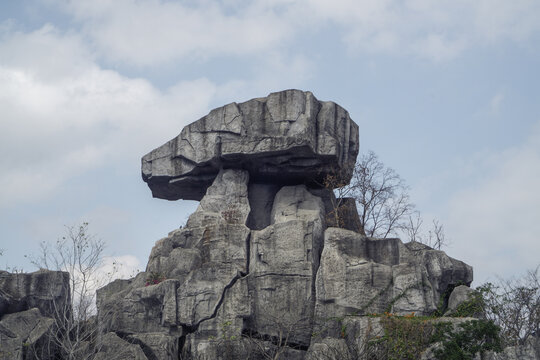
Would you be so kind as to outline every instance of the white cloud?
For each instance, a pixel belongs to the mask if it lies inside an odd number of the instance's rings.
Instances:
[[[283,51],[298,41],[301,36],[318,36],[319,31],[331,31],[328,24],[338,29],[337,35],[354,51],[411,55],[438,61],[453,59],[469,48],[508,40],[524,42],[540,30],[540,3],[534,0],[485,0],[473,1],[383,0],[379,1],[363,0],[316,0],[304,1],[294,0],[216,1],[183,2],[155,0],[142,2],[133,0],[103,1],[58,1],[64,10],[75,17],[82,25],[85,33],[93,42],[98,53],[107,59],[140,66],[151,66],[184,59],[197,61],[211,57],[227,55],[239,56],[256,55],[270,51]]]
[[[13,26],[0,27],[0,51],[1,57],[0,64],[5,67],[15,67],[24,71],[28,77],[48,81],[60,78],[69,78],[88,68],[93,62],[94,56],[81,40],[79,36],[73,33],[64,34],[59,31],[51,24],[45,24],[38,30],[27,33],[13,30]]]
[[[540,242],[538,241],[540,232],[540,193],[537,180],[540,179],[540,122],[527,141],[523,145],[498,153],[475,159],[468,168],[472,178],[478,179],[455,195],[449,205],[446,223],[448,232],[454,240],[453,249],[455,253],[464,255],[464,260],[475,266],[476,279],[482,281],[495,274],[505,276],[522,272],[526,269],[535,267],[540,261]],[[475,169],[475,173],[470,170]]]
[[[106,163],[136,163],[141,155],[177,134],[183,126],[207,112],[209,103],[219,87],[205,78],[181,82],[163,91],[157,89],[146,80],[127,78],[113,71],[102,69],[94,63],[86,60],[87,52],[81,39],[74,35],[64,36],[47,24],[42,28],[27,34],[20,33],[4,34],[0,43],[0,54],[9,54],[0,61],[0,106],[2,113],[0,124],[0,151],[3,155],[1,162],[3,171],[0,175],[0,196],[4,207],[20,201],[33,200],[48,196],[69,178]],[[62,66],[58,66],[48,59],[61,57]]]
[[[105,256],[102,260],[100,267],[96,271],[96,278],[104,278],[108,279],[108,282],[117,279],[128,279],[135,276],[139,272],[141,271],[141,265],[139,260],[135,256],[131,255],[124,255],[120,256]]]
[[[179,82],[164,90],[158,89],[145,79],[125,77],[115,71],[104,69],[94,62],[81,37],[74,34],[63,34],[49,24],[39,29],[28,33],[4,32],[0,41],[0,53],[9,55],[0,59],[0,106],[2,113],[0,124],[0,151],[6,155],[1,158],[0,190],[1,206],[6,207],[21,201],[39,200],[50,196],[70,178],[100,166],[115,164],[138,164],[140,157],[158,145],[177,135],[185,125],[206,114],[213,103],[220,105],[244,97],[246,101],[255,94],[266,95],[269,91],[279,89],[285,80],[290,88],[311,75],[311,61],[301,56],[290,58],[276,54],[268,56],[259,63],[267,71],[246,74],[250,81],[239,79],[217,85],[205,78]],[[61,57],[61,66],[52,61]]]
[[[190,4],[184,4],[179,2],[119,0],[111,2],[93,1],[85,1],[63,2],[65,9],[83,24],[84,32],[92,39],[101,55],[112,60],[125,62],[137,65],[153,65],[182,58],[200,60],[217,54],[236,55],[252,54],[266,49],[280,46],[290,32],[289,28],[292,24],[288,23],[277,14],[275,8],[262,2],[231,4],[208,1]]]

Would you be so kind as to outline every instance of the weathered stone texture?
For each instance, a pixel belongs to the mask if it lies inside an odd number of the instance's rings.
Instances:
[[[110,332],[103,335],[101,341],[101,347],[93,359],[96,360],[108,360],[112,359],[117,360],[148,360],[142,349],[137,345],[126,341],[117,336],[115,333]]]
[[[146,270],[133,279],[115,281],[98,292],[99,319],[105,330],[120,333],[122,341],[138,345],[148,359],[258,359],[262,358],[313,359],[322,352],[337,349],[347,357],[345,345],[364,346],[366,341],[345,337],[342,325],[357,333],[382,331],[380,324],[365,317],[343,316],[390,310],[396,313],[428,314],[434,311],[441,295],[454,286],[472,281],[472,268],[431,248],[415,244],[404,244],[398,239],[372,239],[363,235],[353,199],[336,199],[331,189],[321,189],[322,178],[336,171],[350,177],[358,150],[358,128],[344,109],[332,102],[320,102],[309,92],[288,90],[238,104],[234,103],[217,109],[183,129],[180,135],[143,157],[142,172],[155,197],[170,199],[194,199],[202,201],[184,227],[173,231],[157,242],[151,252]]]
[[[319,318],[345,315],[352,312],[357,314],[378,313],[389,310],[397,314],[407,314],[413,312],[417,314],[430,314],[436,310],[440,297],[451,284],[470,283],[472,279],[472,267],[449,257],[443,252],[434,250],[428,247],[423,247],[417,250],[411,250],[398,239],[372,239],[351,231],[337,228],[329,228],[325,233],[325,242],[317,277],[317,314]]]
[[[500,353],[489,352],[482,357],[481,360],[536,360],[540,359],[540,337],[536,336],[537,337],[532,337],[523,345],[507,347]]]
[[[249,284],[254,306],[254,313],[252,317],[252,330],[260,334],[275,336],[282,328],[295,327],[295,332],[290,337],[290,341],[309,345],[315,300],[314,294],[315,290],[314,276],[318,267],[323,238],[324,224],[324,207],[321,199],[309,193],[304,185],[283,187],[276,195],[271,213],[271,225],[262,230],[252,232],[251,243],[250,274]]]
[[[49,342],[49,335],[55,324],[55,320],[51,318],[43,316],[38,308],[33,308],[28,310],[9,314],[3,316],[0,321],[0,359],[5,360],[24,360],[28,359],[45,358],[41,355],[49,356],[45,352],[45,348],[54,352],[55,344]]]
[[[0,315],[18,312],[28,310],[32,308],[38,308],[43,316],[55,317],[55,307],[61,309],[66,308],[70,300],[69,283],[69,275],[67,272],[53,271],[40,271],[42,270],[31,273],[11,273],[4,271],[0,271]]]
[[[344,168],[346,173],[356,158],[358,151],[358,127],[350,118],[346,110],[332,102],[320,102],[311,93],[298,90],[287,90],[238,104],[234,103],[212,110],[208,115],[189,125],[175,138],[144,156],[142,160],[142,176],[151,188],[153,196],[170,200],[181,199],[200,200],[221,168],[239,168],[248,170],[253,179],[261,182],[288,183],[301,183],[307,180],[323,179],[327,173]]]
[[[476,291],[465,285],[460,285],[453,289],[448,299],[447,309],[444,316],[450,316],[455,313],[459,306],[469,301],[474,300],[475,296],[478,295]],[[480,313],[474,315],[476,317],[481,317],[484,315]]]

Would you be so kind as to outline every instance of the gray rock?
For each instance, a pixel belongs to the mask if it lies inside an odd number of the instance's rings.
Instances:
[[[477,292],[469,287],[464,285],[460,285],[453,289],[448,299],[448,303],[446,311],[444,316],[451,316],[457,310],[459,306],[474,298]],[[482,315],[481,313],[477,313],[474,317],[481,317]]]
[[[309,193],[304,185],[282,188],[276,195],[271,213],[271,224],[261,231],[252,231],[249,286],[253,304],[253,312],[248,329],[261,336],[277,336],[287,330],[289,341],[307,346],[310,340],[315,298],[315,286],[314,277],[318,267],[323,238],[324,217],[324,207],[321,199]]]
[[[179,349],[179,340],[178,336],[163,334],[165,333],[141,333],[126,336],[127,341],[134,344],[138,344],[148,359],[178,359]]]
[[[105,330],[126,333],[169,332],[171,327],[176,329],[177,325],[177,296],[176,291],[179,284],[177,280],[173,279],[167,279],[156,285],[137,287],[132,288],[128,285],[124,290],[115,293],[109,286],[118,286],[114,283],[98,290],[97,296],[98,312],[99,320],[101,325]]]
[[[55,355],[57,348],[55,343],[50,340],[50,333],[55,325],[55,320],[51,318],[42,316],[39,309],[33,307],[32,309],[15,313],[7,314],[2,317],[0,323],[0,359],[4,360],[49,359]]]
[[[356,204],[356,200],[353,198],[341,198],[338,202],[339,205],[335,211],[337,211],[339,221],[334,224],[336,225],[328,225],[331,226],[335,226],[339,227],[359,233],[365,236],[365,233],[360,221]]]
[[[180,351],[179,342],[193,342],[195,348],[211,334],[217,334],[221,322],[227,322],[230,317],[235,319],[235,330],[240,337],[242,329],[242,317],[248,317],[250,312],[237,303],[249,304],[247,286],[241,279],[248,271],[248,243],[250,231],[245,225],[250,209],[247,190],[249,177],[247,171],[228,169],[220,172],[196,211],[190,217],[185,228],[173,231],[165,238],[158,241],[152,250],[146,270],[134,279],[116,281],[98,291],[98,305],[100,322],[106,330],[126,334],[126,339],[140,345],[149,358],[164,359],[177,359]],[[244,300],[235,300],[241,296]]]
[[[0,317],[4,314],[8,314],[28,310],[32,308],[38,308],[43,316],[56,318],[55,308],[60,309],[66,309],[70,300],[69,281],[69,274],[65,272],[40,270],[32,273],[11,273],[0,270]]]
[[[503,351],[499,353],[489,352],[482,357],[482,360],[536,360],[540,359],[540,337],[530,337],[524,345],[506,347]]]
[[[305,360],[350,360],[354,359],[345,340],[339,338],[327,337],[311,344],[311,345],[306,353]]]
[[[115,333],[110,332],[103,335],[101,339],[100,349],[99,350],[93,359],[96,360],[148,360],[148,359],[139,345],[134,344],[124,340],[117,336]]]
[[[375,239],[364,237],[353,199],[336,199],[332,190],[320,186],[326,176],[338,172],[350,178],[358,149],[358,129],[345,110],[332,102],[320,102],[309,92],[288,90],[238,104],[233,103],[217,109],[183,129],[180,135],[143,157],[142,174],[155,197],[167,199],[195,199],[201,202],[184,227],[171,232],[153,246],[145,272],[130,280],[117,280],[98,292],[99,322],[106,331],[114,331],[129,343],[137,344],[148,359],[258,359],[262,358],[311,359],[334,348],[344,358],[353,358],[383,331],[379,320],[355,315],[388,310],[398,314],[429,314],[435,310],[442,294],[455,285],[472,282],[472,268],[431,248],[416,244],[404,244],[398,239]]]
[[[58,353],[58,346],[50,339],[50,335],[57,323],[70,315],[70,297],[69,274],[65,272],[41,270],[33,273],[11,273],[0,270],[0,359],[52,359]]]
[[[349,230],[365,235],[364,229],[361,224],[356,205],[356,202],[354,198],[337,198],[332,190],[325,188],[312,188],[308,190],[314,195],[320,197],[323,201],[325,209],[325,218],[327,227],[337,227]]]
[[[344,169],[348,176],[352,175],[352,168],[358,152],[358,126],[351,120],[347,111],[335,103],[318,101],[311,93],[298,90],[287,90],[238,104],[232,103],[213,110],[206,116],[189,125],[175,138],[144,156],[142,160],[142,176],[151,189],[154,197],[172,200],[181,199],[200,200],[221,168],[239,168],[247,170],[254,181],[284,184],[296,184],[316,180],[320,181],[329,173]]]
[[[350,316],[341,318],[329,318],[316,329],[309,349],[306,355],[306,360],[333,360],[384,359],[384,352],[379,344],[380,339],[386,334],[380,317]]]
[[[239,278],[230,288],[225,291],[224,299],[214,318],[202,321],[195,332],[187,335],[185,343],[184,351],[194,358],[199,359],[247,359],[249,354],[253,352],[252,344],[243,337],[243,332],[245,320],[251,315],[251,303],[248,292],[247,277]]]
[[[426,247],[412,251],[398,239],[372,239],[344,229],[328,228],[325,233],[325,241],[316,281],[317,285],[317,298],[316,313],[318,319],[354,314],[379,313],[386,311],[404,315],[414,312],[420,315],[428,315],[436,310],[440,298],[447,288],[453,284],[472,282],[472,267],[449,257],[443,252]]]
[[[248,197],[248,188],[249,174],[244,170],[238,170],[229,169],[220,171],[213,182],[212,186],[208,187],[205,195],[201,201],[195,213],[190,216],[185,227],[192,228],[205,226],[208,221],[213,222],[224,222],[228,224],[240,224],[245,225],[250,211],[250,207]]]
[[[282,186],[276,184],[264,183],[250,183],[248,192],[251,211],[248,218],[247,226],[253,230],[261,230],[271,224],[271,213],[275,196]]]

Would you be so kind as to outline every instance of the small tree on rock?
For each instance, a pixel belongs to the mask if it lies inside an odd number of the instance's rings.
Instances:
[[[95,304],[95,293],[96,289],[106,284],[111,274],[101,274],[99,271],[102,261],[105,245],[103,241],[88,233],[88,223],[84,223],[78,226],[66,226],[66,235],[59,239],[53,244],[42,242],[40,246],[40,253],[38,257],[31,257],[31,262],[40,269],[67,271],[70,275],[70,301],[62,304],[57,303],[53,304],[56,323],[49,337],[52,344],[51,349],[59,349],[61,358],[66,360],[93,359],[97,350],[98,325],[94,316],[96,311]]]

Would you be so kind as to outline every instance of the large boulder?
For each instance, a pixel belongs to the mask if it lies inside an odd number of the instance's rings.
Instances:
[[[54,359],[59,354],[59,349],[53,335],[60,323],[70,316],[71,312],[69,273],[65,272],[41,270],[33,273],[11,273],[0,270],[0,359],[20,360],[33,359]]]
[[[445,253],[420,244],[404,244],[398,239],[373,239],[352,231],[338,228],[328,228],[325,233],[324,246],[316,279],[317,315],[319,322],[328,318],[344,316],[352,313],[358,315],[373,313],[390,312],[403,315],[413,313],[420,315],[428,315],[436,311],[441,299],[447,290],[459,284],[471,284],[473,277],[472,268],[464,263],[449,257]]]
[[[362,344],[355,339],[354,347],[364,346],[371,336],[381,336],[381,324],[357,315],[389,310],[399,314],[428,314],[434,312],[441,297],[458,284],[472,282],[472,268],[430,248],[417,244],[404,244],[398,239],[372,239],[364,236],[354,199],[337,199],[329,186],[322,186],[327,175],[334,175],[346,182],[351,176],[358,149],[358,129],[345,110],[335,103],[318,101],[310,92],[288,90],[238,104],[233,103],[211,111],[208,115],[184,128],[180,135],[143,157],[142,173],[154,196],[170,200],[181,199],[200,200],[199,208],[189,217],[185,227],[174,230],[154,245],[145,271],[131,280],[118,280],[97,291],[98,320],[104,331],[116,333],[124,342],[138,345],[148,359],[237,359],[282,358],[302,360],[336,348],[346,356],[352,340],[345,337],[344,326],[352,332],[364,333],[376,329]]]
[[[43,316],[53,317],[57,317],[59,309],[62,311],[69,309],[70,298],[69,273],[65,272],[40,270],[32,273],[11,273],[4,271],[0,271],[0,318],[5,314],[14,313],[27,310],[34,308],[38,308]]]
[[[143,349],[161,359],[178,358],[179,339],[196,330],[214,332],[220,327],[218,320],[213,321],[223,310],[225,301],[233,294],[237,294],[239,287],[246,290],[239,293],[243,296],[247,296],[247,287],[240,281],[248,272],[249,253],[248,246],[250,231],[245,224],[250,210],[248,195],[248,173],[244,170],[227,169],[220,172],[208,189],[197,210],[189,217],[186,227],[172,232],[165,238],[157,242],[151,252],[146,271],[131,280],[118,280],[99,290],[97,298],[100,321],[105,330],[125,334],[129,340],[140,344]],[[236,317],[243,314],[236,302],[232,306],[237,309]]]
[[[53,359],[56,352],[56,344],[50,336],[55,325],[55,320],[51,318],[43,316],[38,308],[33,308],[28,310],[4,315],[0,321],[0,360]]]
[[[213,110],[207,115],[184,128],[178,136],[142,157],[142,175],[152,191],[153,196],[170,200],[183,199],[200,200],[221,168],[238,168],[248,170],[251,178],[255,181],[296,184],[308,181],[321,181],[327,174],[339,171],[344,178],[350,178],[358,150],[358,126],[351,120],[347,111],[333,102],[318,101],[312,93],[298,90],[288,90],[270,94],[264,98],[256,98],[243,103],[232,103]]]

